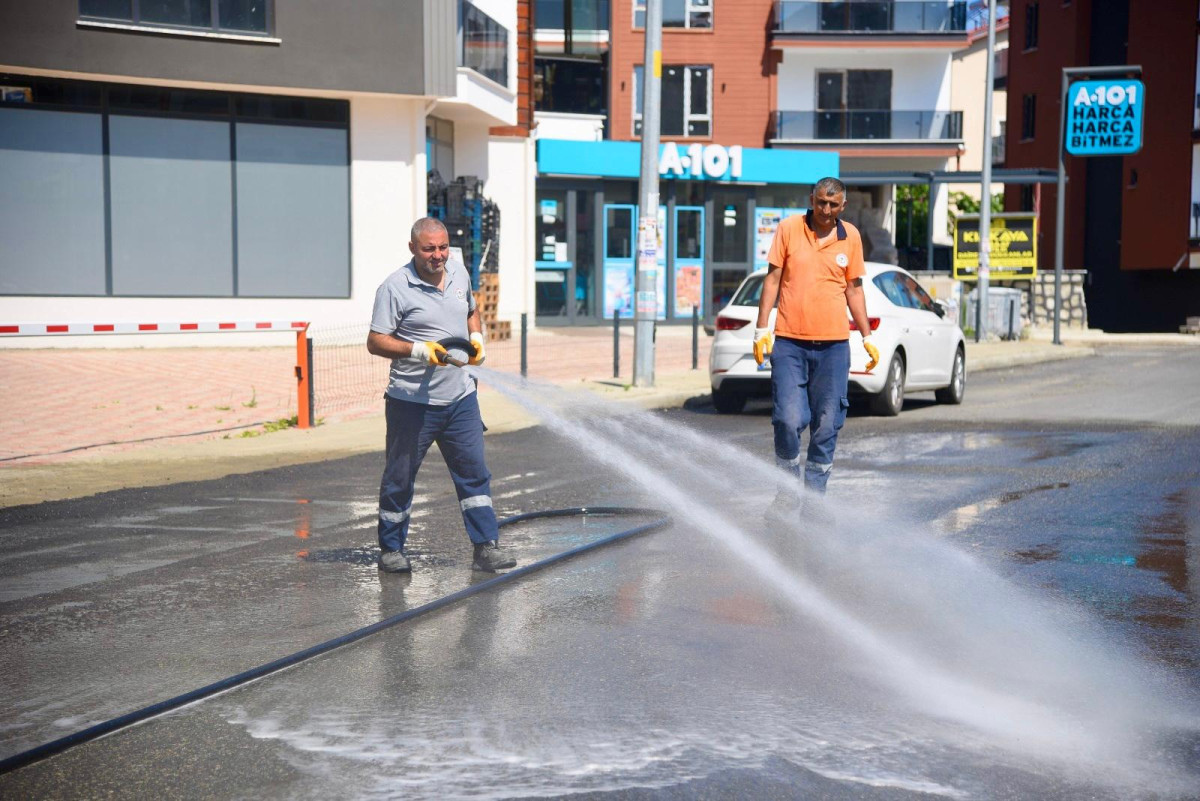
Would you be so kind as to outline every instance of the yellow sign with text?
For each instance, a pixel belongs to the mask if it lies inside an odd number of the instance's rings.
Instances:
[[[1031,213],[1004,213],[993,215],[991,219],[990,239],[989,280],[1031,279],[1036,275],[1037,259],[1037,217]],[[963,215],[955,219],[953,262],[953,275],[956,280],[972,281],[978,279],[980,233],[978,215]]]

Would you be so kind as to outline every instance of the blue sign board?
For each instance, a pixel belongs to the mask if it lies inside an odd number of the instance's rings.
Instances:
[[[745,148],[738,146],[703,145],[666,142],[660,146],[660,178],[667,179],[719,180],[725,181],[779,184],[811,184],[826,176],[838,177],[840,156],[835,152]],[[537,161],[539,175],[555,175],[637,179],[640,175],[641,142],[539,139],[537,143]]]
[[[1136,153],[1141,149],[1144,109],[1144,84],[1139,80],[1129,79],[1077,81],[1068,86],[1066,101],[1065,140],[1064,145],[1067,152],[1077,156],[1104,156]]]

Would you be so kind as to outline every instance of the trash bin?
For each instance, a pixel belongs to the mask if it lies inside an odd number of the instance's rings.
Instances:
[[[989,287],[986,314],[986,332],[990,335],[996,335],[1002,339],[1013,340],[1020,338],[1023,327],[1021,316],[1021,304],[1022,290],[1004,287]],[[974,329],[977,323],[978,289],[970,290],[967,296],[966,310],[967,314],[964,327]]]

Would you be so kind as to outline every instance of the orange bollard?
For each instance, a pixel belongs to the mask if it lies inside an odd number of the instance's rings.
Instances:
[[[306,326],[296,331],[296,362],[295,371],[297,382],[298,427],[305,430],[313,426],[311,357]]]

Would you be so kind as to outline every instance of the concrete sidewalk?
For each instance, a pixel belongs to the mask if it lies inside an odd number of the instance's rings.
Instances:
[[[357,403],[339,411],[313,430],[285,429],[263,434],[261,423],[295,414],[290,348],[263,349],[52,350],[0,351],[0,401],[8,411],[0,430],[0,507],[85,496],[111,490],[208,479],[382,450],[384,431],[380,399],[386,370],[369,377]],[[678,407],[692,398],[701,403],[710,390],[706,365],[710,337],[700,335],[699,369],[691,370],[691,329],[660,327],[656,344],[655,387],[631,388],[628,367],[632,362],[632,325],[621,336],[622,377],[612,379],[613,336],[610,328],[548,329],[530,334],[530,377],[569,387],[581,387],[613,401],[648,408]],[[1110,335],[1099,332],[1063,331],[1063,345],[1052,345],[1049,331],[1035,330],[1029,339],[1010,342],[967,343],[968,373],[1093,355],[1098,347],[1169,344],[1184,347],[1200,347],[1200,337],[1173,335]],[[480,395],[485,421],[493,434],[537,424],[531,416],[485,385]],[[512,342],[490,346],[487,367],[519,373],[519,353]]]

